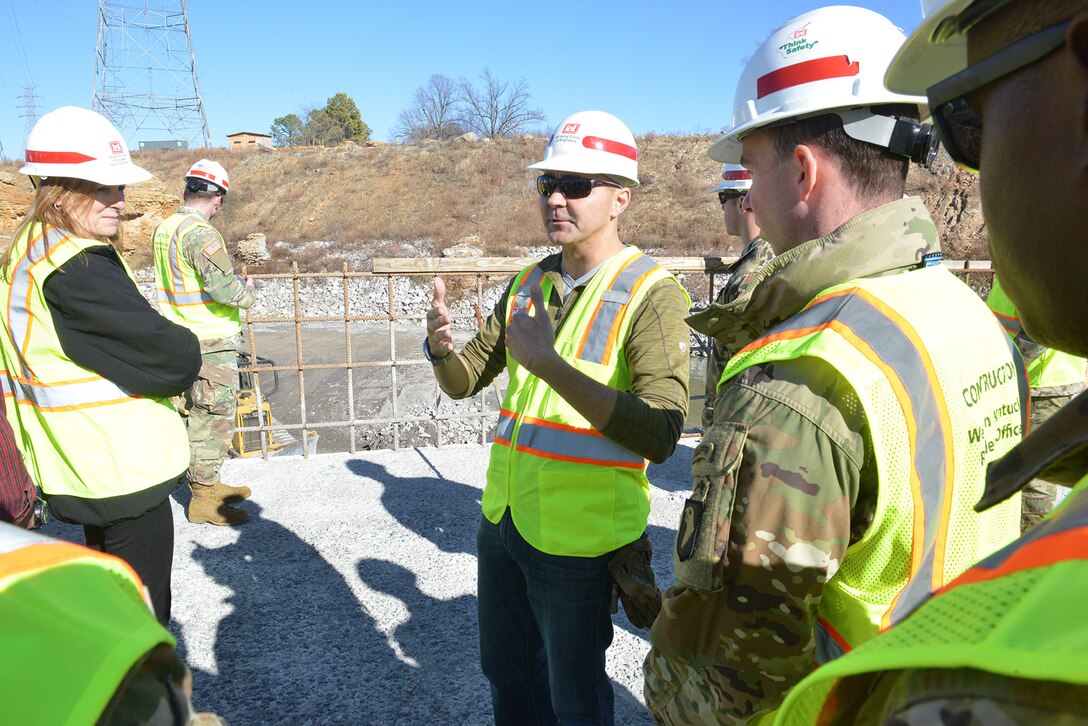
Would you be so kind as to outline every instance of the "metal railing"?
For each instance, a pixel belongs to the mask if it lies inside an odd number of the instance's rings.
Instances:
[[[350,437],[347,450],[355,454],[359,430],[388,427],[386,438],[394,449],[400,449],[407,426],[414,426],[417,440],[425,427],[434,427],[436,445],[444,444],[444,431],[454,421],[471,422],[475,442],[485,444],[495,421],[501,396],[494,386],[495,406],[488,404],[488,390],[478,394],[467,404],[442,412],[437,405],[424,416],[400,411],[401,367],[419,366],[437,393],[430,368],[418,346],[410,353],[397,352],[397,325],[413,324],[422,340],[427,304],[416,304],[419,313],[404,310],[395,297],[398,279],[427,281],[437,275],[459,282],[462,309],[470,308],[479,326],[490,307],[486,303],[487,291],[503,286],[510,276],[536,260],[531,258],[382,258],[373,260],[370,272],[349,270],[346,263],[340,272],[301,273],[294,264],[290,273],[254,274],[259,292],[276,280],[289,281],[292,314],[256,316],[247,311],[244,320],[250,364],[239,368],[240,373],[253,376],[257,425],[237,427],[237,432],[257,432],[261,456],[266,458],[277,449],[276,439],[302,440],[301,454],[309,458],[313,448],[305,444],[316,431],[346,429]],[[733,258],[660,258],[655,260],[682,278],[692,295],[694,309],[702,309],[715,296],[717,276],[726,275]],[[342,403],[346,416],[329,420],[311,420],[308,415],[305,374],[321,371],[343,371],[347,379]],[[265,414],[263,377],[293,374],[298,388],[299,421],[281,422]],[[374,370],[388,371],[390,387],[388,415],[359,417],[356,411],[355,388],[356,374]],[[254,364],[262,357],[255,333],[264,326],[289,324],[294,332],[295,364]],[[343,325],[343,358],[333,362],[308,362],[303,332],[309,326]],[[304,314],[303,295],[305,285],[312,281],[338,280],[344,304],[337,314]],[[354,324],[384,323],[388,337],[388,355],[362,361],[353,353],[353,328]],[[972,276],[979,276],[972,287],[981,292],[988,288],[992,272],[988,261],[945,261],[947,268],[971,281]],[[375,290],[384,287],[384,310],[375,310]],[[358,304],[359,294],[351,286],[366,283],[366,303]],[[692,400],[702,400],[702,386],[692,386]],[[709,344],[696,335],[696,341],[706,354]],[[471,290],[472,299],[463,298]]]

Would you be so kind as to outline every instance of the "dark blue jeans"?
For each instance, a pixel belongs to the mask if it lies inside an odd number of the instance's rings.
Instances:
[[[490,682],[496,726],[528,726],[614,724],[613,688],[605,669],[605,653],[614,637],[610,611],[612,578],[607,569],[608,554],[593,558],[554,556],[539,551],[525,541],[514,526],[508,509],[497,526],[482,516],[478,534],[478,611],[482,670]]]

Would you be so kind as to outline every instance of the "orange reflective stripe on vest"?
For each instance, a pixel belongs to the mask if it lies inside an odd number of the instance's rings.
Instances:
[[[887,380],[903,413],[907,433],[911,464],[909,476],[913,503],[909,577],[881,618],[880,628],[885,628],[901,619],[945,582],[945,550],[953,498],[949,483],[954,480],[954,439],[948,408],[933,362],[914,328],[901,315],[862,287],[834,290],[817,298],[809,306],[767,335],[743,349],[741,354],[778,342],[807,338],[827,329],[834,330],[877,368]],[[1015,363],[1009,362],[1009,375],[1016,378],[1024,401],[1027,396],[1027,380],[1019,356],[1013,355]],[[829,625],[825,624],[828,635],[847,651],[850,644]],[[1021,411],[1022,422],[1026,423],[1026,411]]]
[[[506,314],[506,322],[509,326],[515,311],[522,310],[529,312],[532,308],[532,302],[530,292],[531,288],[535,285],[539,286],[544,278],[544,273],[537,264],[530,267],[523,272],[516,286],[513,304],[509,305]]]
[[[653,259],[647,256],[638,256],[633,258],[621,269],[617,272],[614,279],[603,294],[592,316],[592,321],[585,333],[577,349],[577,358],[603,364],[607,364],[617,346],[617,335],[619,326],[627,306],[640,286],[657,267]]]
[[[1005,315],[996,311],[993,311],[995,316],[1007,334],[1015,336],[1020,334],[1022,330],[1022,326],[1018,318]]]
[[[108,557],[79,545],[61,541],[43,541],[30,544],[9,541],[0,543],[0,580],[33,572],[73,561]],[[127,562],[111,556],[107,561],[113,566],[124,570],[133,581],[140,584],[139,591],[143,590],[140,578]]]
[[[163,280],[164,286],[158,289],[158,300],[175,306],[214,303],[214,299],[203,290],[191,291],[186,290],[186,280],[180,259],[181,251],[180,241],[183,235],[202,224],[202,220],[192,215],[180,224],[171,237],[168,243],[167,255],[169,263],[170,276],[169,280]]]
[[[122,389],[107,379],[93,374],[82,378],[44,383],[35,374],[26,360],[35,318],[29,311],[30,300],[35,288],[33,280],[35,266],[44,261],[55,248],[68,241],[69,236],[54,227],[46,227],[43,232],[33,239],[14,266],[7,301],[7,334],[12,343],[21,371],[10,371],[0,381],[5,395],[12,395],[16,400],[28,403],[39,409],[62,410],[100,405],[127,400],[131,397]]]
[[[645,459],[614,443],[593,429],[576,427],[527,416],[522,419],[515,450],[545,458],[592,465],[641,469],[645,466]],[[509,446],[517,416],[509,411],[501,410],[494,443]]]
[[[957,587],[989,581],[1020,571],[1046,566],[1069,560],[1088,560],[1088,498],[1079,497],[1070,500],[1064,507],[1033,527],[1010,546],[989,556],[948,584],[938,595],[943,594]]]

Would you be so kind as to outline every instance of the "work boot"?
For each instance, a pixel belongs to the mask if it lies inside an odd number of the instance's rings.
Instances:
[[[248,513],[244,510],[232,507],[227,504],[217,496],[214,485],[200,484],[191,482],[190,487],[192,495],[188,511],[188,521],[195,524],[206,523],[233,526],[240,525],[248,520]]]
[[[246,486],[237,487],[226,484],[218,480],[213,486],[215,494],[219,499],[225,503],[234,503],[242,501],[250,497],[251,493],[250,487]]]

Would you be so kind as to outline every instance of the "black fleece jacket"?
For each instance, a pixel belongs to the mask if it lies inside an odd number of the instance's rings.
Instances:
[[[144,298],[128,276],[112,246],[96,246],[82,252],[65,263],[44,282],[44,293],[62,349],[75,362],[95,372],[134,395],[164,398],[182,393],[197,379],[201,366],[200,344],[192,332],[160,315]],[[131,494],[95,500],[62,495],[49,497],[50,510],[62,521],[100,526],[140,515],[161,503],[180,482],[179,477]]]

